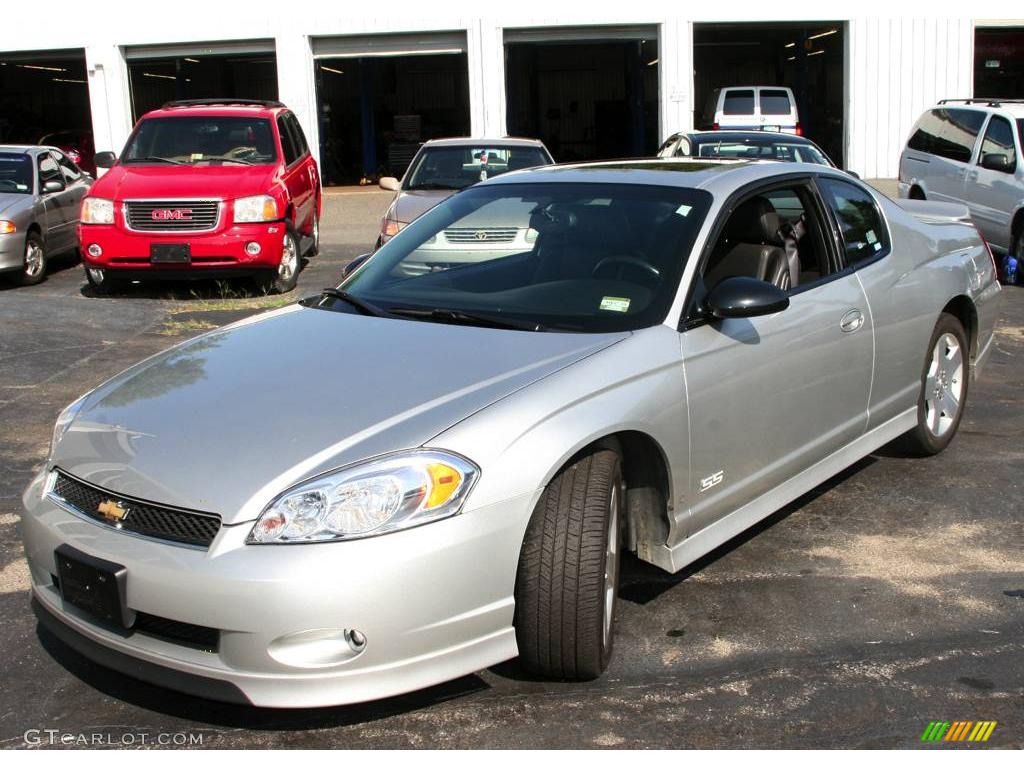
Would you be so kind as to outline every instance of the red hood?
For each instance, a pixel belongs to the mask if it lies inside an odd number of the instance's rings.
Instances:
[[[90,195],[119,201],[134,198],[186,198],[213,197],[227,200],[270,192],[276,166],[245,166],[235,165],[213,166],[128,166],[116,165],[91,186]]]

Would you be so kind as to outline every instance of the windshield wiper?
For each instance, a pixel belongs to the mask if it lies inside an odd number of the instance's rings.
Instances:
[[[436,322],[506,329],[541,332],[546,329],[539,323],[472,313],[459,310],[440,308],[426,309],[393,307],[389,309],[389,314]]]
[[[443,184],[430,182],[427,182],[408,187],[408,191],[429,190],[453,190],[460,189],[460,187],[449,185],[451,184]]]
[[[364,314],[379,317],[389,317],[393,316],[391,313],[346,291],[337,288],[327,287],[322,290],[318,298],[329,297],[344,302],[356,308]]]
[[[144,156],[146,157],[130,158],[121,160],[122,164],[149,162],[162,162],[170,164],[182,165],[186,164],[184,162],[170,158],[155,156]]]
[[[197,164],[203,162],[220,162],[235,163],[247,165],[253,165],[254,163],[250,161],[236,158],[216,157],[209,157],[196,160],[191,164]]]

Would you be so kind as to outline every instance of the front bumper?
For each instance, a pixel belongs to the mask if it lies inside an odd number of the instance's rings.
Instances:
[[[97,662],[167,687],[212,698],[275,707],[323,706],[359,702],[407,692],[469,674],[518,655],[513,626],[513,589],[519,549],[534,497],[517,498],[414,529],[363,540],[303,545],[245,545],[252,522],[223,526],[208,551],[126,535],[106,525],[81,517],[42,497],[42,475],[26,490],[22,529],[32,580],[32,595],[48,625],[59,622],[57,635],[74,632],[82,641],[74,645]],[[83,552],[127,567],[127,607],[161,618],[219,629],[220,644],[214,653],[151,635],[105,626],[63,600],[55,583],[55,548],[65,543]],[[364,633],[367,645],[360,653],[342,658],[324,652],[324,644],[295,642],[282,652],[281,637],[343,627]]]
[[[16,232],[12,234],[0,234],[0,272],[18,270],[23,269],[25,256],[25,232]]]
[[[249,274],[277,268],[280,264],[286,227],[282,221],[256,224],[237,224],[219,228],[212,232],[182,232],[174,234],[161,234],[127,231],[119,225],[79,225],[78,232],[82,260],[87,267],[101,268],[136,279],[187,278],[192,272],[199,276],[217,273],[227,276]],[[161,243],[189,243],[192,262],[184,264],[151,264],[150,259],[150,245]],[[246,245],[252,241],[260,245],[260,253],[254,256],[246,252]],[[90,255],[88,249],[93,243],[102,249],[102,255],[95,257]]]

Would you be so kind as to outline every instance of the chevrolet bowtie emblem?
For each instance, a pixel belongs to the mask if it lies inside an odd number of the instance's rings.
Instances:
[[[98,505],[97,510],[98,514],[108,522],[115,524],[119,524],[129,515],[129,509],[120,502],[112,500],[104,500]]]

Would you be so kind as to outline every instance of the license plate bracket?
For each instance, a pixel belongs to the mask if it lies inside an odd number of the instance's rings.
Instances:
[[[123,628],[130,628],[135,621],[135,612],[128,608],[126,602],[127,570],[123,565],[91,556],[66,544],[61,544],[55,551],[61,593],[64,601],[88,613],[101,621]]]
[[[154,243],[150,245],[150,261],[154,264],[187,264],[191,262],[190,244],[186,243]]]

